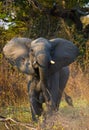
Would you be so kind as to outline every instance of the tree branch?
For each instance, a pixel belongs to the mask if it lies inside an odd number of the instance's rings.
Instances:
[[[40,4],[37,0],[28,0],[29,4],[31,4],[33,7],[34,8],[39,10],[40,12],[42,9],[42,8]]]

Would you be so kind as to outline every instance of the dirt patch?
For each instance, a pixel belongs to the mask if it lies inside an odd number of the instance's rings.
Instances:
[[[46,119],[45,119],[41,125],[41,130],[89,130],[89,117],[88,112],[89,114],[89,109],[87,108],[81,108],[83,109],[79,108],[68,108],[65,113],[65,110],[59,110],[59,111],[52,114],[53,115],[48,115]],[[70,109],[70,113],[69,111]]]

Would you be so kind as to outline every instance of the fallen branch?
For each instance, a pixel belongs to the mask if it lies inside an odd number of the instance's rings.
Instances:
[[[0,116],[0,122],[4,122],[5,124],[6,129],[8,129],[9,130],[11,126],[16,126],[14,125],[21,126],[22,126],[28,129],[29,130],[37,130],[37,128],[32,125],[32,124],[20,122],[21,121],[17,121],[11,118],[7,118],[2,116]]]

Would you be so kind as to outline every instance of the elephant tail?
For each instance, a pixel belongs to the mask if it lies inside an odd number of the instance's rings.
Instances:
[[[68,105],[73,107],[73,101],[71,97],[64,92],[65,100],[66,101]]]

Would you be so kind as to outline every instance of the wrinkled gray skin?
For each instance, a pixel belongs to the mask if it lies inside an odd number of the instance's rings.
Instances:
[[[31,106],[32,116],[33,119],[36,119],[35,115],[41,115],[42,111],[43,111],[42,107],[42,103],[45,102],[47,105],[49,111],[53,110],[57,110],[61,100],[62,94],[67,82],[69,75],[69,70],[67,66],[73,62],[76,58],[78,55],[78,50],[76,46],[71,42],[67,40],[59,38],[48,40],[44,38],[39,38],[33,41],[29,40],[31,39],[23,38],[13,38],[3,49],[3,51],[5,55],[9,60],[11,62],[15,61],[14,62],[14,66],[15,64],[19,70],[29,75],[28,78],[29,79],[28,86],[29,97]],[[52,64],[49,62],[53,60],[55,62]]]

